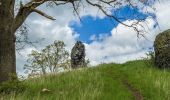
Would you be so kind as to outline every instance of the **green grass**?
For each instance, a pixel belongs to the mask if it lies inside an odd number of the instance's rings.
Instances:
[[[128,80],[130,84],[131,84],[137,89],[140,91],[144,98],[144,100],[170,100],[170,71],[166,70],[161,70],[154,67],[150,64],[147,63],[147,61],[133,61],[123,64],[106,64],[100,65],[94,68],[84,68],[84,69],[67,72],[61,74],[51,75],[39,78],[31,79],[24,81],[23,82],[24,85],[26,89],[21,93],[14,93],[14,92],[10,94],[0,94],[0,100],[133,100],[135,99],[132,93],[122,81],[124,80]],[[50,90],[52,92],[44,93],[40,91],[44,88],[46,88]]]
[[[170,70],[162,70],[157,68],[152,65],[148,64],[147,61],[136,61],[132,62],[129,62],[125,64],[124,63],[120,69],[124,75],[126,75],[129,81],[132,84],[138,89],[140,90],[143,95],[145,100],[170,100]]]

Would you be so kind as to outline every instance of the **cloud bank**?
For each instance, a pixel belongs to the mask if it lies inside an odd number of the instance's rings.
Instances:
[[[150,19],[146,19],[145,22],[149,28],[147,28],[148,34],[145,34],[146,38],[137,38],[137,35],[135,31],[124,26],[120,24],[116,27],[114,27],[111,31],[111,36],[106,33],[102,33],[97,37],[93,34],[88,38],[92,40],[92,42],[90,43],[84,43],[86,47],[86,57],[90,60],[92,65],[96,65],[102,63],[109,63],[111,62],[122,63],[130,60],[139,59],[142,57],[145,57],[145,53],[148,51],[153,49],[153,43],[155,38],[158,33],[170,28],[170,22],[169,24],[170,18],[170,1],[166,0],[163,0],[159,3],[155,3],[154,6],[156,9],[155,13],[157,17],[157,22],[159,23],[159,27],[155,28],[154,25],[155,25],[155,21]],[[31,40],[37,40],[42,38],[46,39],[40,43],[36,48],[32,47],[28,47],[21,51],[20,53],[21,55],[17,54],[17,71],[19,74],[23,74],[23,66],[27,58],[27,54],[29,54],[33,48],[39,50],[52,43],[56,40],[61,40],[65,42],[66,44],[66,48],[70,51],[74,44],[81,34],[74,32],[74,31],[70,26],[69,28],[69,23],[74,20],[78,22],[78,18],[77,18],[72,14],[72,10],[69,8],[72,6],[60,6],[56,8],[55,9],[51,8],[46,9],[45,4],[38,9],[42,9],[50,15],[54,16],[56,19],[56,21],[51,21],[35,14],[34,13],[30,15],[26,22],[28,25],[30,30],[29,32],[29,36]],[[90,15],[90,16],[103,18],[106,17],[102,14],[96,13],[97,9],[92,8],[91,10],[86,10],[83,12],[81,12],[81,16],[85,16]],[[132,20],[130,21],[124,21],[124,23],[130,23],[136,20]],[[148,10],[152,11],[153,10],[148,8],[147,10]]]

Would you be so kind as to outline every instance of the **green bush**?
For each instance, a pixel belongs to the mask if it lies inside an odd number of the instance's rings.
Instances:
[[[147,64],[152,65],[154,65],[155,59],[155,52],[151,51],[150,51],[146,53],[146,58],[143,59],[147,62]]]
[[[151,64],[154,64],[155,60],[155,52],[151,51],[150,50],[147,54],[147,55],[149,59]]]

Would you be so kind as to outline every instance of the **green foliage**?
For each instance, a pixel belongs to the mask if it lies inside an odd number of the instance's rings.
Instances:
[[[146,54],[147,57],[145,59],[149,65],[150,67],[150,65],[154,65],[155,61],[155,52],[151,51],[150,51],[147,53]]]
[[[83,66],[88,67],[90,66],[90,60],[88,59],[85,60],[85,65]]]
[[[26,63],[24,69],[25,69],[27,73],[33,74],[37,73],[41,73],[45,75],[48,72],[53,72],[57,71],[57,68],[61,67],[68,68],[69,64],[68,62],[69,58],[68,60],[69,55],[68,51],[65,49],[65,45],[63,41],[56,41],[52,44],[47,46],[43,49],[41,51],[37,51],[33,50],[31,53],[31,54],[28,55],[29,59],[27,61],[27,65]]]

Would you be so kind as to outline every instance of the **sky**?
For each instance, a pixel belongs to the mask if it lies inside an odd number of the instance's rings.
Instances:
[[[102,34],[111,35],[111,30],[119,25],[119,23],[118,22],[114,20],[109,17],[105,17],[101,19],[102,18],[97,17],[95,18],[89,15],[88,16],[84,16],[80,19],[82,20],[80,24],[75,21],[71,21],[69,25],[69,27],[71,27],[72,28],[74,32],[81,34],[79,37],[80,40],[86,42],[86,43],[90,43],[93,42],[93,38],[98,37],[99,37],[101,33]],[[126,19],[130,20],[134,20],[145,19],[149,16],[151,16],[151,14],[146,14],[139,11],[139,9],[130,7],[131,6],[123,6],[125,7],[121,7],[121,8],[114,11],[112,12],[114,13],[116,17],[121,18],[126,18],[121,20],[122,22],[128,20]],[[92,38],[89,38],[90,37]]]
[[[79,11],[81,19],[81,22],[78,17],[73,14],[72,7],[69,5],[53,7],[48,7],[47,5],[43,5],[38,8],[39,9],[54,17],[57,20],[52,21],[41,16],[35,13],[33,13],[29,16],[25,22],[27,24],[29,31],[29,38],[33,41],[38,40],[46,38],[35,46],[37,47],[32,47],[28,46],[24,49],[17,53],[17,71],[20,75],[24,73],[23,67],[28,57],[26,56],[33,50],[40,50],[46,46],[53,43],[56,40],[60,40],[64,41],[66,45],[66,49],[70,52],[76,41],[79,40],[83,42],[85,46],[86,50],[86,58],[90,60],[91,65],[96,65],[102,63],[112,63],[110,62],[119,63],[123,63],[127,61],[139,59],[146,57],[146,53],[153,50],[153,46],[154,40],[157,34],[170,28],[170,0],[162,0],[159,2],[151,2],[154,0],[149,0],[151,3],[145,3],[145,8],[143,6],[139,6],[139,8],[132,8],[126,5],[116,9],[111,9],[110,12],[120,18],[125,16],[125,19],[122,19],[121,22],[128,24],[132,23],[140,19],[144,19],[144,23],[141,23],[145,28],[147,32],[144,39],[142,36],[137,37],[137,33],[131,28],[125,26],[106,16],[95,8],[90,6],[85,7],[84,9]],[[146,7],[148,5],[152,5],[153,8]],[[24,0],[25,3],[30,0]],[[151,20],[150,15],[152,18]],[[138,3],[135,4],[138,5]]]

